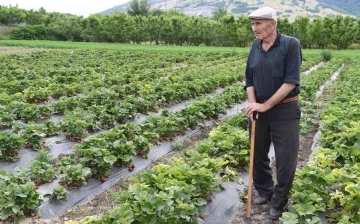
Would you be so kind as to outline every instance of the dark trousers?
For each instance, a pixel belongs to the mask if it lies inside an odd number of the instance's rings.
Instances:
[[[299,143],[300,119],[301,113],[299,105],[297,101],[276,105],[265,113],[260,113],[256,124],[254,154],[254,167],[253,180],[255,188],[261,197],[262,196],[271,199],[271,206],[277,210],[282,210],[287,203],[288,199],[288,194],[292,185],[296,169],[298,153]],[[275,188],[272,176],[272,172],[268,155],[270,147],[271,141],[273,142],[275,151],[277,182]]]

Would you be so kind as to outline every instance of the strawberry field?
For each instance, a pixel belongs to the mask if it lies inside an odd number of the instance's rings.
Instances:
[[[249,140],[246,117],[240,112],[246,103],[243,81],[247,52],[228,51],[138,50],[80,50],[58,50],[1,56],[0,109],[0,219],[6,221],[17,221],[27,217],[36,216],[46,219],[62,216],[72,206],[86,203],[121,180],[128,182],[125,190],[114,194],[113,199],[119,206],[102,214],[93,214],[87,217],[77,217],[66,223],[205,223],[211,223],[208,207],[213,203],[214,196],[226,188],[225,183],[232,182],[241,186],[246,186],[239,179],[239,172],[246,172],[249,160]],[[290,211],[284,214],[283,223],[324,223],[324,217],[331,223],[355,223],[360,219],[359,136],[358,130],[359,69],[356,60],[337,52],[330,61],[324,61],[319,52],[305,51],[302,69],[302,90],[300,98],[302,109],[301,133],[305,134],[314,128],[320,129],[321,133],[318,143],[321,147],[312,156],[308,164],[297,172],[291,197],[292,205]],[[201,135],[202,139],[185,148],[182,142],[196,135]],[[177,155],[164,162],[156,162],[173,150],[178,150]],[[243,191],[234,191],[240,205],[246,199]],[[322,92],[323,84],[332,79]]]

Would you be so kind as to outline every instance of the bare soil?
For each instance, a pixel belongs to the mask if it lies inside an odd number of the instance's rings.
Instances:
[[[52,50],[54,49],[38,48],[32,48],[20,47],[16,47],[0,46],[0,55],[9,54],[30,53],[40,51],[47,51]]]

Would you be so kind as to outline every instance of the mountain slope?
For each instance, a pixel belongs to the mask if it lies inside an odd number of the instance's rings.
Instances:
[[[344,13],[348,13],[354,15],[358,17],[360,17],[360,1],[358,0],[317,0],[321,3],[320,4],[340,12],[343,11]]]
[[[292,20],[298,15],[308,16],[312,18],[319,17],[323,17],[327,15],[335,15],[339,14],[344,15],[360,16],[360,0],[278,0],[203,0],[149,0],[152,9],[176,9],[188,15],[202,15],[207,17],[211,17],[216,9],[221,8],[226,8],[230,14],[239,15],[244,14],[246,15],[257,8],[264,6],[270,6],[277,10],[279,16],[288,18]],[[127,3],[119,5],[107,10],[99,13],[101,14],[110,14],[117,11],[126,11],[127,7]]]

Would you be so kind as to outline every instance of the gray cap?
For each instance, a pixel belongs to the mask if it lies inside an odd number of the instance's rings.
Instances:
[[[277,21],[277,17],[276,12],[273,8],[269,7],[262,7],[264,8],[260,8],[253,12],[247,17],[250,19],[266,19],[273,20]]]

